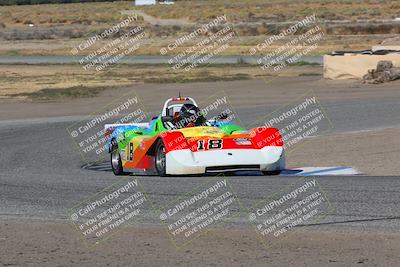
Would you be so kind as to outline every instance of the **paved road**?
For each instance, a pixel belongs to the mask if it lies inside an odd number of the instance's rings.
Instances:
[[[112,173],[85,170],[81,168],[83,163],[73,146],[65,128],[79,117],[62,117],[49,120],[39,120],[32,122],[28,120],[0,122],[1,149],[0,162],[0,219],[14,219],[63,220],[67,219],[67,210],[77,204],[119,180]],[[351,177],[320,177],[316,178],[334,208],[322,222],[322,227],[328,228],[337,227],[390,230],[399,229],[400,177],[378,177],[355,176]],[[325,105],[328,114],[338,126],[333,131],[340,132],[363,130],[376,127],[387,127],[394,124],[390,119],[381,119],[384,114],[392,117],[400,115],[400,108],[396,99],[380,100],[372,104],[366,100],[351,104],[330,102]],[[294,177],[228,176],[227,179],[238,196],[244,207],[250,207],[300,179]],[[175,200],[182,195],[201,185],[205,179],[213,179],[213,177],[204,178],[194,177],[177,177],[163,178],[139,175],[138,180],[153,203],[155,208],[163,208],[165,204]],[[238,218],[229,222],[238,227],[247,226],[248,211],[242,209],[237,211]],[[157,212],[150,208],[141,223],[158,223]],[[241,108],[237,110],[244,119],[255,118],[251,108]],[[258,111],[260,117],[265,111]]]

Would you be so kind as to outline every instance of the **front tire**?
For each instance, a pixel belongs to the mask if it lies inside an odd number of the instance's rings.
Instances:
[[[157,172],[159,176],[163,177],[166,176],[166,159],[165,146],[162,140],[161,139],[157,142],[155,150],[155,158],[154,156],[155,162],[155,167]]]
[[[121,157],[118,148],[118,144],[114,141],[112,145],[112,147],[110,161],[113,173],[118,176],[118,175],[122,175],[124,174],[123,169]]]

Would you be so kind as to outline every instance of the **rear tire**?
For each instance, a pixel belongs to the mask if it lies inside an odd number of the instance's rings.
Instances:
[[[157,142],[155,150],[155,158],[154,156],[155,162],[155,167],[158,174],[158,175],[162,177],[167,176],[166,173],[166,159],[165,146],[162,140],[161,139]]]
[[[110,160],[111,165],[114,175],[122,175],[124,174],[123,169],[121,157],[118,148],[118,144],[114,141],[113,143],[112,141],[112,146]]]

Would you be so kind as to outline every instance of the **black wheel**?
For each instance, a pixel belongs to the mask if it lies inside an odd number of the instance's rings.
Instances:
[[[110,156],[111,165],[113,172],[116,175],[122,175],[124,174],[123,169],[122,162],[120,154],[118,150],[118,145],[114,140],[112,143],[111,158]]]
[[[159,176],[166,176],[166,159],[165,146],[162,140],[161,139],[157,142],[155,150],[155,167]]]
[[[279,175],[281,172],[281,170],[275,170],[273,171],[263,171],[263,174],[266,175]]]

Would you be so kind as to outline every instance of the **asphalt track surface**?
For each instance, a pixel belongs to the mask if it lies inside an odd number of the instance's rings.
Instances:
[[[84,163],[78,155],[65,129],[80,117],[58,117],[49,119],[4,121],[0,122],[1,149],[0,160],[0,219],[9,220],[69,221],[67,210],[119,180],[112,173],[86,170],[81,168]],[[315,178],[325,192],[334,210],[316,226],[308,226],[311,228],[338,229],[343,228],[388,231],[396,231],[400,226],[400,181],[399,177],[337,176],[324,176]],[[362,100],[350,103],[344,101],[323,103],[326,111],[336,127],[331,131],[342,133],[389,127],[397,127],[396,122],[393,118],[400,117],[399,99],[378,99],[372,103],[368,100]],[[245,207],[249,207],[296,181],[299,177],[261,176],[227,176],[226,178]],[[174,201],[211,177],[171,177],[163,178],[152,176],[136,176],[139,182],[155,207],[162,208],[165,203]],[[262,115],[275,109],[276,107],[261,108],[252,106],[236,109],[243,120],[254,118],[255,115]],[[156,210],[149,208],[137,223],[146,224],[160,224]],[[233,227],[244,227],[248,224],[246,211],[236,211],[239,216],[227,223]]]

